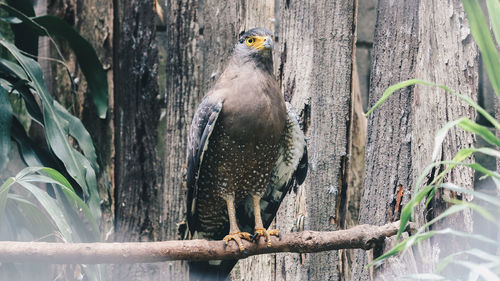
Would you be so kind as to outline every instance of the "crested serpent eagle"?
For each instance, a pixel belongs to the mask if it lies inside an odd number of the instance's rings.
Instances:
[[[263,238],[270,247],[270,235],[279,235],[278,230],[266,230],[272,221],[283,198],[292,186],[303,182],[307,171],[307,154],[305,137],[296,114],[291,105],[285,102],[273,72],[272,50],[273,46],[272,34],[268,30],[261,28],[254,28],[241,35],[234,48],[232,54],[224,71],[213,87],[206,95],[197,109],[191,125],[188,142],[187,176],[188,198],[187,214],[190,237],[194,239],[224,240],[226,244],[233,240],[244,251],[243,239],[251,240]],[[206,278],[210,273],[218,275],[217,279],[226,277],[236,261],[193,262],[190,266]]]

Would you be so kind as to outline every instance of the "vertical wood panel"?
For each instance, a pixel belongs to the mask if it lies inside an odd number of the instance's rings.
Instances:
[[[336,230],[341,223],[338,208],[346,187],[351,105],[351,88],[354,30],[354,1],[317,1],[313,3],[294,1],[279,1],[279,17],[280,63],[278,67],[279,78],[285,98],[290,101],[301,114],[307,128],[307,133],[309,152],[309,172],[306,181],[299,189],[297,193],[287,196],[277,216],[277,228],[285,232],[296,231],[301,229],[324,230]],[[323,253],[302,255],[294,254],[277,254],[276,259],[276,280],[339,280],[338,255],[336,251]]]
[[[156,152],[157,138],[156,131],[159,117],[157,77],[157,53],[155,44],[155,28],[152,0],[144,0],[128,1],[114,0],[114,77],[115,84],[114,92],[115,108],[114,112],[116,161],[115,170],[115,241],[155,241],[160,239],[161,225],[160,221],[162,206],[162,167]],[[135,264],[114,266],[113,273],[113,280],[160,280],[159,271],[160,264]]]
[[[422,1],[418,3],[413,1],[383,1],[379,1],[370,90],[370,104],[373,105],[389,85],[411,78],[418,78],[447,85],[452,88],[475,99],[477,92],[477,54],[460,1]],[[424,167],[431,162],[431,157],[435,132],[446,122],[465,115],[474,120],[475,115],[471,109],[450,95],[445,95],[442,90],[427,87],[417,86],[400,90],[369,117],[366,159],[366,175],[360,213],[360,223],[382,224],[400,218],[394,200],[399,187],[404,188],[403,206],[415,192],[415,180]],[[432,268],[432,263],[447,246],[442,244],[433,244],[433,248],[427,248],[426,263],[415,263],[415,258],[409,254],[406,259],[388,264],[383,280],[394,280],[398,274],[421,270],[416,264]],[[471,135],[455,130],[449,135],[443,146],[439,160],[451,159],[458,149],[471,146],[474,140]],[[389,242],[385,249],[376,249],[368,255],[363,251],[357,251],[352,275],[355,280],[370,280],[369,271],[364,268],[372,254],[377,256],[391,247]],[[463,169],[453,173],[447,179],[471,188],[473,176],[471,171]],[[461,218],[452,218],[448,223],[458,223],[468,230],[471,224],[470,217],[466,215]],[[437,200],[429,216],[434,217],[440,213],[445,205],[442,200]],[[417,221],[421,223],[426,219],[422,215],[425,210],[420,210]],[[429,177],[433,177],[440,171],[434,171]],[[428,241],[422,245],[428,247]],[[444,194],[437,194],[438,198]]]

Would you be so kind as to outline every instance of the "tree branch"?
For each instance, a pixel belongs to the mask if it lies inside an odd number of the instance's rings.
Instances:
[[[287,252],[308,253],[341,249],[371,249],[378,243],[383,242],[385,238],[396,234],[399,227],[399,221],[380,226],[361,225],[345,230],[327,232],[307,231],[284,234],[281,239],[273,237],[271,247],[267,248],[263,238],[257,243],[244,242],[246,248],[245,252],[240,252],[237,246],[232,240],[225,249],[223,241],[192,240],[176,241],[151,242],[111,243],[59,243],[37,242],[22,242],[4,241],[0,242],[0,262],[27,262],[61,264],[107,264],[130,263],[142,263],[159,262],[171,260],[189,260],[193,261],[212,260],[239,259],[254,255],[269,253]],[[410,224],[410,228],[415,228]]]

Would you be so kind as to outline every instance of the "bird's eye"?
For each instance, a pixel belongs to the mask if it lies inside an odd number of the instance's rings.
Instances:
[[[251,37],[246,39],[246,44],[250,46],[251,45],[255,42],[255,39]]]

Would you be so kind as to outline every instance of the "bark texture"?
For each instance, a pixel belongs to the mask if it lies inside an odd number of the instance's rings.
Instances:
[[[477,50],[470,34],[467,21],[460,1],[420,1],[389,1],[381,0],[378,5],[377,24],[373,54],[370,91],[370,105],[374,104],[388,86],[407,79],[416,78],[444,84],[461,93],[476,98],[477,90]],[[379,225],[399,219],[401,208],[416,191],[415,180],[424,167],[432,162],[431,156],[434,143],[435,132],[448,121],[464,116],[474,119],[475,115],[472,109],[459,101],[451,95],[446,95],[443,90],[420,86],[403,89],[397,92],[369,117],[364,192],[361,200],[360,215],[360,223],[371,222]],[[451,159],[458,149],[471,146],[474,140],[472,136],[459,130],[452,130],[443,144],[438,160]],[[351,276],[356,276],[356,280],[371,280],[369,272],[364,266],[372,259],[391,247],[391,243],[387,243],[385,247],[375,248],[370,255],[358,250]],[[375,279],[386,280],[394,280],[399,273],[417,271],[414,261],[411,257],[397,264],[389,265],[385,275],[375,274]],[[471,170],[461,169],[450,174],[446,180],[459,183],[468,188],[472,188],[473,174]],[[445,206],[443,198],[456,197],[456,194],[438,193],[431,209],[427,214],[431,219],[443,211]],[[446,220],[445,225],[463,226],[463,230],[470,231],[472,221],[469,214]],[[432,266],[432,259],[437,258],[438,250],[445,256],[449,246],[433,240],[433,246],[424,266]],[[430,180],[440,171],[434,170],[426,179]],[[422,215],[416,219],[420,224],[426,220]],[[434,11],[448,11],[445,13],[438,13]]]
[[[292,193],[287,196],[281,206],[276,219],[276,227],[285,232],[308,230],[328,231],[338,229],[344,217],[342,212],[346,197],[349,136],[351,120],[351,82],[354,35],[354,1],[318,1],[314,3],[295,1],[279,1],[279,28],[277,32],[279,40],[278,76],[285,99],[291,102],[301,114],[308,139],[309,161],[309,171],[305,182],[296,193]],[[276,255],[275,280],[339,280],[338,256],[337,252],[313,254],[280,254]]]
[[[114,42],[115,50],[113,59],[115,67],[114,72],[115,87],[114,92],[115,108],[114,112],[116,161],[115,172],[115,188],[114,192],[115,206],[115,241],[155,241],[160,239],[161,228],[162,192],[162,167],[159,163],[156,149],[157,139],[157,128],[159,116],[157,77],[157,54],[156,50],[153,0],[121,1],[116,0],[114,4]],[[116,266],[113,270],[113,280],[153,280],[158,277],[159,265],[140,264]]]

